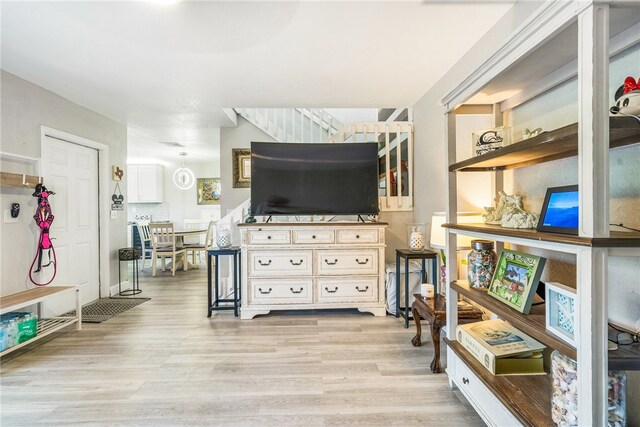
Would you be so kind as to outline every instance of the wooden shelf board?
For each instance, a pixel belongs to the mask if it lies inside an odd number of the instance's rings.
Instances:
[[[0,185],[4,187],[27,188],[31,189],[35,187],[38,183],[42,182],[40,177],[29,175],[18,174],[6,172],[0,172]],[[23,177],[24,175],[26,184],[23,184]]]
[[[502,303],[488,294],[487,292],[471,288],[466,281],[455,281],[451,283],[451,288],[478,304],[486,308],[511,324],[518,329],[536,339],[549,347],[556,349],[575,360],[577,356],[575,348],[546,330],[545,321],[545,305],[533,306],[529,314],[525,315]]]
[[[578,124],[574,123],[555,130],[543,133],[535,137],[509,145],[501,149],[449,165],[449,171],[484,171],[507,170],[574,156],[578,155]],[[610,117],[610,147],[615,148],[640,143],[640,122],[630,117]]]
[[[594,238],[555,233],[539,232],[534,229],[516,229],[504,228],[498,225],[482,224],[456,224],[446,223],[443,227],[462,232],[466,231],[491,235],[525,239],[581,246],[596,247],[640,247],[640,233],[636,232],[628,232],[610,231],[610,238]]]
[[[640,343],[636,343],[631,345],[619,345],[618,350],[608,352],[608,365],[610,370],[627,370],[640,371]]]
[[[0,301],[0,315],[17,309],[23,307],[41,302],[54,294],[65,292],[76,289],[76,286],[48,286],[44,287],[40,287],[2,297]]]
[[[494,376],[485,368],[459,343],[445,338],[444,340],[450,349],[454,351],[484,384],[524,426],[549,426],[553,425],[551,417],[551,380],[549,375],[526,375]]]

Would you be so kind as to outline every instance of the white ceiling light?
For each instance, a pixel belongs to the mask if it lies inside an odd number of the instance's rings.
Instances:
[[[195,182],[195,177],[193,172],[185,166],[185,158],[188,154],[186,152],[182,152],[178,154],[182,157],[182,166],[175,171],[173,175],[173,180],[175,184],[179,189],[186,190],[192,188]]]

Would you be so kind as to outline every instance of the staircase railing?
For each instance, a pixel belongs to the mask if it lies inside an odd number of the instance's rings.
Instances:
[[[357,123],[350,124],[328,140],[335,143],[350,142],[377,142],[379,148],[378,155],[380,162],[380,169],[379,194],[382,211],[413,211],[413,132],[414,128],[413,122],[402,121],[398,122],[379,122]]]
[[[235,108],[236,112],[279,142],[322,142],[326,141],[343,127],[342,123],[323,109],[293,108]]]

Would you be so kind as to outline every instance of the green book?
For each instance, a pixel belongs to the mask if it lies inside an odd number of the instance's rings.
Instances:
[[[456,333],[458,342],[490,372],[494,375],[528,375],[545,374],[543,364],[543,357],[542,352],[545,346],[512,326],[508,323],[500,319],[495,319],[486,321],[478,322],[457,326]]]

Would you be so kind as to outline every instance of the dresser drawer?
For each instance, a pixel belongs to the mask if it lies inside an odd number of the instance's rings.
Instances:
[[[334,229],[326,229],[322,230],[316,229],[318,230],[293,230],[293,244],[330,244],[335,242]]]
[[[359,275],[378,274],[378,249],[354,249],[352,250],[317,250],[316,255],[317,275]]]
[[[248,253],[248,270],[249,277],[265,277],[288,276],[311,276],[312,272],[312,250],[274,250],[266,251],[253,250]]]
[[[464,361],[454,354],[453,359],[455,360],[454,367],[454,379],[456,384],[485,421],[492,426],[520,426],[521,424],[489,390],[475,374],[471,370]]]
[[[368,229],[364,228],[362,229],[356,228],[354,229],[341,229],[337,230],[337,243],[342,244],[351,244],[374,243],[379,243],[379,233],[377,229]]]
[[[251,230],[247,232],[247,243],[251,245],[252,244],[267,245],[274,245],[287,244],[291,243],[291,238],[290,231],[286,230],[278,230],[261,229],[257,230]]]
[[[256,304],[309,304],[313,302],[313,288],[311,279],[249,279],[248,284],[250,302]]]
[[[378,277],[365,277],[359,278],[347,277],[345,278],[321,278],[317,279],[318,293],[318,302],[373,302],[378,301]]]

